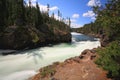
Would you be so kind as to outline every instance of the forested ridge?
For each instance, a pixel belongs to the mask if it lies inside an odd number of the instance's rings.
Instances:
[[[32,6],[31,0],[29,0],[29,1],[28,5],[24,0],[0,0],[0,11],[1,9],[0,16],[0,48],[5,49],[17,49],[32,48],[36,46],[42,46],[51,43],[68,42],[72,41],[71,40],[70,28],[70,24],[71,22],[69,18],[68,23],[69,24],[64,24],[66,23],[62,20],[56,20],[54,14],[54,12],[52,16],[49,15],[49,10],[50,6],[51,5],[47,4],[47,11],[45,12],[40,11],[39,3],[37,2],[36,1],[36,6]],[[60,11],[58,11],[58,17],[62,17],[60,15]]]
[[[98,48],[97,53],[98,51],[99,57],[96,61],[96,65],[97,64],[104,69],[108,71],[108,75],[106,75],[114,80],[120,80],[120,59],[119,61],[120,57],[120,0],[107,0],[107,2],[104,6],[98,7],[100,6],[93,7],[93,11],[95,12],[97,16],[96,15],[96,19],[95,21],[88,24],[86,24],[82,27],[77,29],[71,29],[74,31],[80,32],[85,34],[99,37],[101,40],[101,45],[103,46],[102,48]]]

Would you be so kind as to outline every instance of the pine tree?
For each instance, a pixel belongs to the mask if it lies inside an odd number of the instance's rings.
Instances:
[[[103,10],[99,10],[98,14],[97,21],[102,24],[104,30],[106,35],[107,35],[109,39],[113,39],[113,36],[119,36],[118,33],[120,33],[120,27],[119,29],[120,21],[119,23],[120,19],[120,16],[119,18],[120,14],[119,15],[120,11],[120,1],[118,0],[108,0],[108,3],[106,4],[104,9]]]
[[[47,14],[49,17],[49,12],[50,6],[51,5],[47,4]]]
[[[68,18],[68,22],[69,28],[71,26],[71,22],[70,18]]]
[[[36,15],[35,26],[37,27],[42,24],[43,24],[43,18],[41,14],[38,2],[36,4]]]
[[[8,10],[8,21],[7,21],[9,26],[12,25],[18,25],[19,26],[24,24],[25,20],[25,15],[24,11],[25,13],[24,9],[25,11],[24,2],[23,0],[8,0],[7,6]]]
[[[51,17],[54,19],[54,12],[53,12]]]
[[[15,6],[17,6],[16,10],[17,8],[16,13],[17,13],[15,23],[17,25],[24,25],[25,19],[25,17],[24,8],[25,10],[24,5],[24,1],[22,0],[17,0],[17,5]]]
[[[6,23],[6,9],[7,11],[6,6],[6,0],[0,0],[0,12],[1,10],[0,15],[0,30],[1,32],[4,28]]]
[[[26,24],[28,25],[32,25],[32,5],[31,7],[32,3],[31,5],[31,0],[29,0],[29,2],[28,6],[25,7],[25,16]]]
[[[58,21],[60,18],[60,11],[58,9]]]

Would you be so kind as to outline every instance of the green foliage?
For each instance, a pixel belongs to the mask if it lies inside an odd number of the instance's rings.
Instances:
[[[32,37],[32,41],[35,43],[37,43],[39,40],[39,38],[37,34],[33,32],[30,33]]]
[[[1,10],[0,15],[0,32],[3,31],[4,27],[5,27],[6,19],[6,0],[0,0],[0,12]]]
[[[107,45],[107,47],[102,49],[98,49],[97,52],[99,53],[99,57],[96,61],[96,65],[97,64],[102,67],[104,67],[102,68],[108,71],[108,77],[113,77],[111,78],[118,77],[119,77],[120,73],[120,59],[119,61],[120,57],[120,43],[117,41],[113,41],[115,42],[110,43],[108,47]]]
[[[37,4],[36,2],[36,6],[32,6],[31,2],[29,2],[29,5],[24,2],[24,0],[0,0],[0,11],[1,9],[0,16],[0,34],[1,40],[0,38],[2,45],[5,45],[5,48],[11,48],[17,49],[21,48],[22,49],[26,47],[31,47],[43,45],[49,43],[65,42],[69,42],[71,38],[70,31],[70,27],[62,21],[61,20],[57,20],[53,17],[50,17],[49,14],[49,4],[48,7],[48,11],[46,12],[42,12],[41,13],[38,2]],[[11,36],[11,41],[8,41],[6,40]],[[3,42],[5,43],[2,43],[2,41],[5,38],[6,41],[4,41]],[[4,35],[6,34],[6,33],[10,35]],[[32,0],[28,0],[30,1]],[[6,37],[4,36],[8,36]],[[6,43],[8,42],[8,44]]]
[[[40,73],[42,77],[50,76],[54,74],[55,72],[55,71],[54,67],[50,66],[47,66],[43,68]]]
[[[119,28],[120,24],[120,13],[119,15],[120,11],[120,0],[108,0],[108,1],[104,7],[102,7],[104,6],[100,7],[96,6],[98,7],[93,7],[93,11],[95,12],[97,16],[96,15],[96,20],[94,22],[87,24],[85,24],[81,29],[80,27],[79,32],[81,32],[87,34],[100,34],[100,35],[102,34],[106,36],[109,40],[109,41],[120,40],[120,26]]]
[[[99,49],[97,50],[99,54],[99,58],[96,61],[96,63],[104,69],[108,71],[108,77],[117,78],[118,76],[120,80],[119,74],[120,76],[120,41],[119,43],[120,39],[120,26],[119,28],[120,24],[120,0],[106,0],[109,1],[105,4],[104,8],[103,6],[101,7],[93,7],[93,11],[97,14],[96,19],[93,23],[85,24],[84,27],[80,28],[79,31],[86,34],[98,34],[102,36],[101,38],[101,42],[102,40],[103,42],[107,40],[109,43],[110,44],[102,49]]]
[[[36,14],[35,19],[36,17],[35,22],[35,26],[37,27],[41,25],[42,23],[43,25],[43,18],[41,13],[40,10],[38,3],[36,3]]]
[[[13,25],[17,25],[20,26],[24,24],[25,18],[25,14],[24,16],[25,13],[24,12],[25,8],[23,4],[24,1],[22,0],[7,0],[6,4],[8,4],[6,6],[7,10],[6,8],[7,12],[7,22],[8,26],[11,25],[9,26]]]
[[[24,0],[1,0],[0,3],[0,11],[1,9],[0,18],[0,31],[3,31],[5,29],[5,25],[6,27],[9,26],[26,26],[24,25],[36,27],[37,29],[41,29],[41,25],[45,24],[49,24],[59,26],[61,26],[61,27],[60,27],[58,28],[62,28],[63,25],[64,26],[67,26],[68,27],[65,23],[61,21],[56,20],[53,18],[52,17],[50,18],[48,14],[49,10],[49,4],[48,7],[48,12],[45,12],[41,13],[39,6],[38,2],[37,4],[36,2],[36,7],[32,6],[29,4],[30,5],[25,4]],[[58,24],[60,23],[62,22],[62,24]],[[63,28],[66,28],[64,27],[63,27]]]
[[[32,4],[26,5],[28,4],[25,4],[24,0],[1,0],[0,3],[0,11],[1,9],[0,18],[0,30],[1,32],[4,28],[5,30],[4,26],[26,26],[24,25],[36,27],[38,29],[40,29],[41,25],[46,24],[52,24],[57,26],[61,26],[61,28],[63,24],[63,26],[67,26],[68,27],[64,22],[53,19],[55,18],[50,18],[48,14],[49,12],[49,4],[48,7],[48,12],[43,12],[43,14],[40,10],[39,5],[40,4],[36,3],[36,7],[32,6],[30,5]],[[60,16],[60,10],[59,12],[59,18]],[[62,25],[60,24],[58,23],[62,23]]]
[[[108,0],[108,2],[103,10],[99,12],[99,17],[98,15],[99,20],[97,19],[99,21],[100,21],[104,29],[107,36],[112,39],[112,37],[116,35],[118,38],[117,34],[120,33],[120,27],[119,29],[120,21],[119,23],[120,19],[120,13],[119,15],[120,11],[120,1],[118,0]]]

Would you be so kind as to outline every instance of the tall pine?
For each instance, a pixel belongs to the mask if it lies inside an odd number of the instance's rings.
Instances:
[[[0,0],[0,12],[1,10],[0,15],[0,30],[1,32],[4,28],[6,23],[6,0]]]
[[[36,4],[36,17],[35,22],[35,26],[38,27],[42,24],[43,24],[43,18],[41,13],[40,10],[38,2]]]
[[[24,9],[25,9],[24,4],[24,0],[8,0],[7,6],[8,10],[8,24],[9,26],[13,25],[17,25],[20,26],[24,24],[25,20],[25,16]]]

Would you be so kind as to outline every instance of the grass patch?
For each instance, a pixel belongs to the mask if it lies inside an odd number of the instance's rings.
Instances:
[[[47,66],[43,68],[42,68],[40,72],[41,77],[52,76],[54,75],[56,71],[54,67],[52,66]]]

